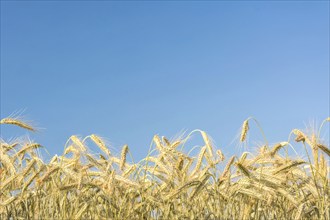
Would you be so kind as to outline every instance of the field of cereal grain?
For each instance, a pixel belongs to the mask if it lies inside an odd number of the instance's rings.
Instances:
[[[224,155],[212,142],[205,131],[196,130],[181,138],[171,140],[157,135],[153,136],[153,144],[143,160],[134,163],[130,155],[129,146],[125,145],[119,155],[114,155],[99,136],[93,134],[83,138],[73,136],[69,139],[62,155],[56,155],[47,163],[42,160],[38,150],[44,146],[33,142],[19,141],[7,142],[1,139],[0,152],[0,219],[330,219],[329,155],[330,151],[327,142],[319,139],[319,131],[310,134],[295,128],[288,136],[271,146],[266,143],[255,152],[244,152],[240,155]],[[14,118],[1,119],[1,126],[18,126],[31,131],[35,130],[32,126]],[[199,152],[192,156],[188,138],[193,135],[201,135],[205,145],[198,146]],[[240,141],[244,142],[252,124],[250,118],[243,122]],[[288,148],[304,148],[306,153],[302,159],[287,153]],[[98,146],[99,152],[90,152],[89,143]],[[323,122],[319,130],[330,121],[328,117]]]

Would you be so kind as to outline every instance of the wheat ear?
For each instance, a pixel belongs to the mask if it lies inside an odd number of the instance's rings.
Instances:
[[[15,125],[28,130],[32,131],[36,131],[35,128],[34,128],[30,125],[25,122],[22,121],[17,119],[11,118],[5,118],[0,121],[0,124],[10,124]]]
[[[329,156],[330,156],[330,149],[325,146],[321,144],[317,144],[317,147],[320,149]]]
[[[128,145],[125,145],[122,150],[121,155],[120,165],[120,169],[123,170],[125,166],[126,160],[126,156],[128,152]]]
[[[109,155],[111,154],[109,149],[106,146],[104,142],[101,138],[94,134],[93,134],[91,135],[90,136],[91,140],[104,152],[107,156],[111,156]]]
[[[248,119],[244,121],[242,127],[241,135],[240,137],[240,141],[243,142],[246,140],[247,133],[249,129],[249,126]]]

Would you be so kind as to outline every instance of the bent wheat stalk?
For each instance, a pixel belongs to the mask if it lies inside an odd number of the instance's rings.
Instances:
[[[15,125],[28,130],[33,131],[37,131],[32,126],[27,123],[22,121],[23,120],[19,120],[14,118],[5,118],[0,120],[0,124],[10,124]]]

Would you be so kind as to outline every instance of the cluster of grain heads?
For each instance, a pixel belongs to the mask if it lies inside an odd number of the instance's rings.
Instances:
[[[94,134],[82,139],[75,135],[70,137],[64,149],[63,155],[55,155],[47,164],[42,160],[37,150],[43,146],[37,143],[17,140],[9,143],[0,140],[0,219],[180,219],[330,219],[329,146],[320,140],[318,135],[307,135],[300,130],[296,129],[291,132],[296,136],[296,143],[280,142],[270,147],[267,142],[255,152],[244,152],[240,155],[228,157],[227,161],[221,149],[217,149],[205,131],[197,130],[182,138],[171,140],[157,135],[153,137],[153,147],[145,158],[136,164],[129,159],[130,149],[126,144],[117,155],[111,152],[102,138]],[[303,160],[286,154],[282,155],[293,144],[305,147],[307,160]],[[188,138],[196,131],[200,133],[203,143],[199,146],[189,147]],[[30,130],[34,130],[31,126],[16,119],[1,119],[1,124],[11,124]],[[249,126],[250,117],[243,123],[240,141],[245,142]],[[89,143],[95,144],[100,152],[91,152]],[[311,157],[306,146],[310,146]],[[195,149],[199,150],[193,155]]]

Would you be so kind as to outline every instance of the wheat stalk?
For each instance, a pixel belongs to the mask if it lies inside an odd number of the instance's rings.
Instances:
[[[123,170],[125,166],[126,162],[126,156],[128,152],[129,148],[128,150],[128,145],[125,145],[122,150],[121,155],[120,165],[120,169]]]
[[[74,135],[70,137],[70,138],[75,145],[79,147],[81,151],[85,151],[87,150],[84,144],[83,143],[77,136]]]
[[[208,136],[205,131],[201,131],[202,136],[208,151],[209,154],[212,158],[213,156],[213,151],[212,144]]]
[[[201,166],[203,159],[204,156],[207,148],[205,145],[200,151],[200,153],[199,153],[195,168],[194,169],[192,172],[192,176],[197,172],[198,172]]]
[[[111,152],[110,151],[106,146],[104,142],[101,138],[94,134],[90,135],[90,137],[97,146],[108,156],[110,156]]]
[[[321,144],[317,144],[317,147],[320,149],[329,156],[330,156],[330,149],[326,147],[326,146]]]
[[[249,129],[249,125],[248,120],[250,119],[248,119],[244,121],[242,127],[241,135],[240,137],[240,141],[243,142],[246,140],[247,133]]]
[[[22,121],[23,120],[19,120],[14,118],[5,118],[0,120],[0,124],[10,124],[15,125],[28,130],[33,131],[37,131],[32,126],[27,123]]]

